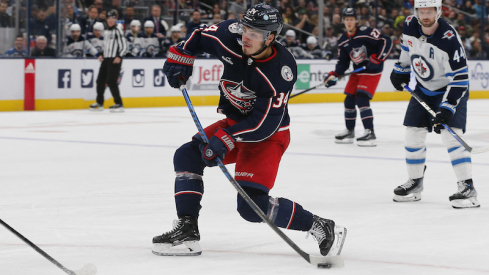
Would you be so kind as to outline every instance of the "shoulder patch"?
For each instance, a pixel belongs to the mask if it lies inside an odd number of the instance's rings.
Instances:
[[[228,27],[228,28],[231,33],[239,33],[238,23],[237,22],[230,24]]]
[[[292,72],[291,68],[287,66],[283,66],[281,70],[281,74],[283,78],[287,81],[292,81],[294,77]]]
[[[445,38],[450,40],[451,39],[454,37],[455,37],[455,35],[453,31],[451,30],[447,30],[449,31],[446,31],[443,35],[442,39],[446,39]]]
[[[405,20],[405,24],[406,23],[408,27],[409,25],[412,20],[414,16],[412,15],[408,16]]]

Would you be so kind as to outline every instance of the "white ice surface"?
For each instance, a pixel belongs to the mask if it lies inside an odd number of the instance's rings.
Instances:
[[[340,145],[334,143],[333,135],[344,128],[342,104],[290,104],[292,142],[283,158],[272,196],[290,198],[315,214],[332,219],[349,229],[343,253],[345,265],[343,269],[320,270],[305,262],[265,224],[252,224],[242,220],[236,211],[236,192],[218,168],[208,168],[205,173],[205,192],[199,221],[203,254],[197,257],[159,257],[151,253],[151,238],[170,229],[175,215],[173,192],[174,175],[172,161],[175,149],[190,139],[196,130],[187,108],[161,108],[127,109],[123,114],[95,113],[84,110],[0,113],[0,218],[6,222],[68,268],[75,270],[87,263],[95,264],[100,275],[220,274],[489,274],[489,153],[472,156],[474,184],[479,193],[480,209],[456,210],[451,207],[447,197],[456,191],[456,180],[439,135],[428,135],[427,167],[423,200],[415,203],[396,203],[392,201],[393,189],[407,180],[403,147],[404,129],[402,122],[407,102],[372,102],[378,145],[374,148],[359,148],[356,144]],[[0,275],[65,274],[0,225]],[[489,146],[489,100],[470,100],[466,141],[472,146]],[[286,231],[287,235],[308,253],[319,254],[316,242],[302,232]],[[222,117],[215,113],[215,107],[195,107],[204,127]],[[364,130],[357,119],[357,136]]]

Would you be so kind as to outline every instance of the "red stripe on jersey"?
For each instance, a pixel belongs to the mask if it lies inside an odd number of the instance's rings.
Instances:
[[[232,51],[228,48],[216,37],[212,35],[204,33],[201,34],[201,35],[211,38],[215,40],[227,51],[237,57],[241,59],[242,59],[242,56]]]
[[[194,194],[198,195],[203,196],[203,194],[199,192],[191,191],[180,191],[182,192],[175,193],[174,197],[175,195],[175,197],[179,195],[188,194]]]
[[[287,229],[289,229],[292,222],[294,218],[296,209],[296,204],[297,203],[293,202],[293,208],[291,216],[288,224],[286,228]]]

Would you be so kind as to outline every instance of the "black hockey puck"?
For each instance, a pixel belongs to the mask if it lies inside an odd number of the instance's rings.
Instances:
[[[329,263],[320,263],[319,265],[318,263],[318,268],[321,269],[329,269],[333,266]]]

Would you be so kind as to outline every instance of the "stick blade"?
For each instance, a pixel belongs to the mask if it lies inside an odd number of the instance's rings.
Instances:
[[[96,266],[90,263],[86,264],[80,269],[73,272],[77,275],[94,275],[97,273],[97,269]]]
[[[470,152],[473,154],[483,153],[489,151],[489,146],[485,147],[480,147],[472,148],[472,150]]]
[[[344,267],[344,261],[341,256],[338,255],[334,256],[318,256],[310,255],[309,259],[311,264],[318,267],[319,268],[340,268]]]

